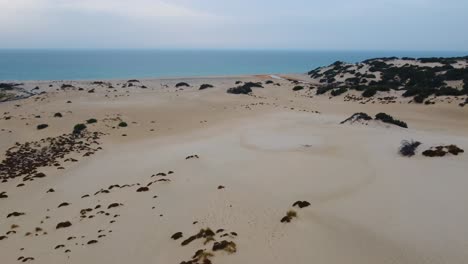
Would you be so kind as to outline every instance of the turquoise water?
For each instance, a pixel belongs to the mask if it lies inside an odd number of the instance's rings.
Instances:
[[[448,52],[386,51],[257,51],[235,50],[0,50],[0,80],[59,80],[141,78],[162,77],[204,76],[276,73],[303,73],[320,66],[327,65],[338,60],[350,62],[355,62],[370,58],[388,56],[431,57],[466,56],[468,52]]]

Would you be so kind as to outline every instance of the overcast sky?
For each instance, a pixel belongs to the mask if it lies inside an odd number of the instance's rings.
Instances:
[[[52,0],[0,0],[0,48],[181,48],[288,49],[365,50],[437,50],[468,51],[468,0],[290,0],[286,1],[268,0]]]

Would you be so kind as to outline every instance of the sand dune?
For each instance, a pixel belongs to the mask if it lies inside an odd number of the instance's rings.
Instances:
[[[121,88],[127,81],[110,81],[104,86],[88,82],[26,82],[24,86],[31,89],[38,85],[45,94],[0,104],[0,160],[6,160],[6,150],[14,146],[15,142],[23,143],[71,133],[75,124],[85,123],[88,131],[102,133],[92,148],[102,147],[87,157],[72,151],[56,161],[60,164],[36,168],[46,177],[23,182],[22,176],[0,183],[0,202],[0,255],[3,263],[188,263],[195,254],[199,264],[208,259],[212,263],[386,263],[413,264],[466,263],[468,238],[467,183],[468,155],[464,153],[437,158],[424,157],[420,152],[433,146],[454,144],[468,151],[468,107],[458,107],[455,98],[429,106],[410,104],[403,99],[392,104],[345,102],[342,97],[333,98],[312,96],[308,90],[293,92],[294,84],[284,79],[273,79],[275,84],[253,89],[253,95],[232,95],[225,92],[238,81],[266,81],[268,76],[242,76],[236,77],[182,79],[192,87],[175,88],[179,80],[142,80],[130,87]],[[360,124],[339,124],[357,111],[373,115],[383,111],[408,123],[408,129],[382,123]],[[400,141],[412,139],[423,142],[413,158],[398,155]],[[290,209],[298,214],[288,224],[280,221]],[[311,204],[303,209],[292,205],[297,201],[306,201]],[[180,245],[191,236],[199,234],[198,238],[185,245]],[[215,87],[200,91],[199,86],[206,83]],[[63,83],[72,84],[75,88],[60,89]],[[48,124],[48,128],[37,130],[38,124]],[[176,240],[170,237],[179,232],[182,237]],[[14,211],[23,215],[6,217]],[[98,123],[86,124],[93,117]],[[59,111],[63,117],[53,117]]]

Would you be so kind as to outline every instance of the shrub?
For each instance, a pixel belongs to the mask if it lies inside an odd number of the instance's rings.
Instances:
[[[362,96],[368,98],[376,95],[377,91],[378,90],[371,88],[369,88],[365,90],[364,91],[362,94]]]
[[[448,152],[444,151],[442,147],[436,147],[436,149],[429,149],[423,152],[422,154],[427,157],[442,157],[446,155],[447,153]]]
[[[296,91],[302,90],[305,88],[302,86],[296,86],[291,90]]]
[[[46,124],[41,124],[37,126],[37,129],[40,130],[47,128],[49,126]]]
[[[85,124],[79,124],[75,125],[73,130],[73,134],[79,134],[84,130],[87,128]]]
[[[264,88],[260,82],[255,83],[253,82],[248,82],[243,85],[243,86],[251,88]]]
[[[189,87],[190,85],[188,83],[184,82],[180,82],[175,85],[176,88],[183,87]]]
[[[344,81],[348,84],[351,85],[358,85],[360,82],[360,78],[354,77],[350,78],[348,78]]]
[[[125,122],[121,122],[117,125],[120,127],[126,127],[129,125]]]
[[[331,86],[325,86],[317,88],[316,94],[319,95],[324,94],[329,91],[333,89],[333,87]]]
[[[451,87],[447,87],[446,86],[442,87],[434,93],[438,96],[459,96],[464,94],[464,92],[460,90]]]
[[[289,210],[286,215],[287,216],[284,216],[281,220],[282,223],[287,223],[291,222],[292,219],[296,217],[297,217],[297,215],[296,211],[292,210]]]
[[[401,144],[402,144],[399,150],[399,152],[402,156],[409,157],[414,156],[415,154],[416,149],[422,144],[420,143],[422,142],[410,140],[412,141],[403,140]]]
[[[248,94],[252,92],[252,89],[250,87],[242,86],[238,86],[240,87],[229,88],[227,91],[227,93],[236,94]]]
[[[376,75],[374,74],[366,74],[361,77],[365,78],[374,79],[376,78]]]
[[[348,89],[344,87],[340,87],[340,88],[335,89],[331,91],[331,95],[333,96],[337,96],[342,94],[348,91]]]
[[[55,117],[59,118],[63,117],[61,113],[57,112],[59,113],[55,113],[54,116]]]
[[[88,125],[89,124],[97,123],[97,120],[93,118],[92,118],[90,119],[89,119],[86,121]]]
[[[413,98],[413,99],[415,103],[423,103],[424,101],[428,96],[429,95],[419,94],[417,95]]]
[[[445,147],[447,148],[447,149],[449,153],[450,153],[454,155],[458,155],[460,153],[464,153],[464,150],[455,145],[450,145]]]
[[[268,80],[264,83],[267,84],[272,84],[275,83],[271,80]]]
[[[199,89],[199,90],[203,90],[209,88],[213,88],[213,85],[209,84],[202,84]]]
[[[347,123],[348,122],[353,123],[359,121],[368,121],[372,120],[372,116],[371,118],[368,114],[361,112],[360,112],[352,115],[352,116],[345,120],[340,123],[341,124]]]
[[[260,83],[259,83],[248,82],[240,86],[228,89],[227,92],[227,93],[236,94],[248,94],[252,92],[252,88],[256,87],[257,88],[263,88],[262,84]]]
[[[19,86],[23,84],[15,83],[0,83],[0,90],[1,90],[5,91],[12,90],[17,86]]]
[[[396,125],[404,128],[408,128],[407,124],[405,122],[395,119],[391,116],[385,113],[380,113],[375,116],[376,121],[377,120],[379,120],[385,123],[388,123]]]
[[[62,84],[61,87],[61,89],[69,88],[73,88],[74,86],[70,84]]]

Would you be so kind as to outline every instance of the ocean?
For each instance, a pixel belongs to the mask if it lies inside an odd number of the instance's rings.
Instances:
[[[328,65],[336,61],[356,62],[371,58],[392,56],[405,57],[438,57],[467,56],[468,52],[430,51],[316,51],[256,50],[16,50],[12,49],[6,50],[0,50],[0,81],[27,80],[86,80],[109,79],[146,78],[209,76],[253,74],[303,73],[320,66]]]

